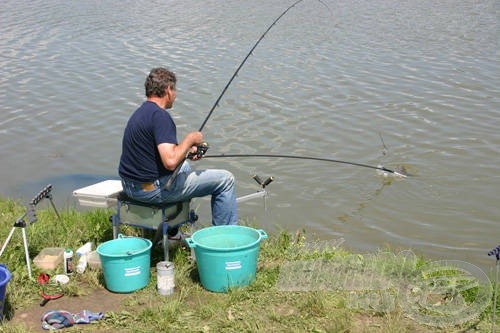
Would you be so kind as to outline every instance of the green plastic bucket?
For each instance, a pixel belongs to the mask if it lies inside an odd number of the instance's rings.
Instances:
[[[266,233],[262,230],[257,230],[249,227],[233,225],[224,225],[205,228],[195,232],[190,238],[186,239],[189,247],[193,248],[195,253],[198,271],[201,283],[206,290],[217,292],[226,292],[231,288],[244,286],[255,280],[257,262],[260,245],[260,241],[268,237]]]
[[[109,291],[120,293],[128,293],[143,288],[149,283],[150,275],[150,258],[152,243],[150,240],[137,237],[125,237],[120,234],[117,239],[112,240],[102,243],[97,249],[100,259],[106,287]]]
[[[4,319],[3,318],[3,313],[5,301],[7,284],[10,280],[12,276],[10,272],[6,267],[4,264],[0,264],[0,320]]]

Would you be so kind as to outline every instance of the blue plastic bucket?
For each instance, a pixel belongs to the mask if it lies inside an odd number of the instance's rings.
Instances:
[[[120,293],[128,293],[143,288],[149,283],[150,275],[150,258],[152,242],[146,239],[137,237],[125,237],[120,234],[117,239],[112,240],[102,243],[97,249],[100,259],[106,287],[109,291]]]
[[[3,319],[3,313],[5,300],[6,292],[6,287],[12,276],[10,272],[6,267],[5,265],[1,264],[0,265],[0,320]]]
[[[195,232],[191,238],[185,239],[189,246],[194,249],[201,284],[208,290],[216,292],[226,292],[231,288],[244,286],[255,280],[257,262],[260,246],[260,241],[268,237],[264,231],[242,226],[228,225],[205,228]]]

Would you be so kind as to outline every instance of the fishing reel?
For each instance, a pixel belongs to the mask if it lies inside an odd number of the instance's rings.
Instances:
[[[207,151],[209,147],[208,143],[206,142],[204,142],[199,145],[197,145],[197,149],[196,153],[189,152],[187,156],[188,159],[190,159],[195,156],[197,156],[199,160],[200,159],[204,156]]]

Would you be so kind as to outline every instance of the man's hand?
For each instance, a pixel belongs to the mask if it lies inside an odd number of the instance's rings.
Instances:
[[[189,132],[181,143],[177,145],[170,143],[162,143],[157,146],[160,155],[163,163],[166,169],[173,171],[183,162],[186,157],[190,158],[188,155],[194,150],[196,156],[197,148],[195,147],[203,143],[203,136],[201,132]]]
[[[209,147],[207,143],[205,142],[202,143],[196,146],[191,147],[191,148],[188,154],[187,153],[187,158],[192,160],[195,161],[201,159],[205,154]]]
[[[187,158],[194,161],[198,160],[202,157],[199,157],[197,154],[197,150],[198,150],[197,146],[192,146],[190,150],[187,155]]]

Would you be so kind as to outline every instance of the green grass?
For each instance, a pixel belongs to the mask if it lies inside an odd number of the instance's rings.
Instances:
[[[198,280],[196,266],[189,258],[189,250],[180,248],[170,252],[171,258],[175,265],[175,293],[169,297],[159,296],[156,290],[155,264],[163,258],[162,248],[155,247],[152,252],[151,267],[152,276],[148,286],[126,297],[120,309],[108,309],[105,319],[92,323],[92,330],[124,332],[366,332],[426,332],[489,331],[491,327],[492,301],[488,299],[480,312],[469,320],[454,325],[449,319],[448,311],[475,306],[479,295],[491,295],[490,285],[470,285],[470,279],[465,278],[460,270],[450,268],[428,271],[429,261],[405,251],[381,250],[372,254],[356,254],[306,236],[304,230],[294,234],[283,232],[270,236],[261,245],[256,279],[249,286],[224,293],[213,293],[205,290]],[[68,247],[75,249],[89,241],[99,244],[112,238],[111,224],[108,219],[112,212],[100,209],[83,213],[75,210],[60,211],[62,221],[58,220],[51,207],[36,210],[38,221],[26,228],[31,260],[45,247]],[[0,260],[14,275],[7,288],[7,297],[0,332],[25,332],[27,328],[8,322],[17,312],[39,303],[39,287],[34,279],[30,279],[27,273],[21,232],[16,232]],[[97,288],[104,288],[102,273],[97,270],[88,270],[83,274],[74,276],[64,291],[69,298],[84,295]],[[10,200],[0,200],[0,240],[5,240],[15,220],[24,214],[25,207]],[[138,235],[138,229],[124,228],[124,233]],[[81,328],[77,326],[64,330],[73,333]],[[34,277],[41,271],[32,264]],[[62,266],[53,273],[62,273]],[[441,323],[439,328],[432,323]]]

